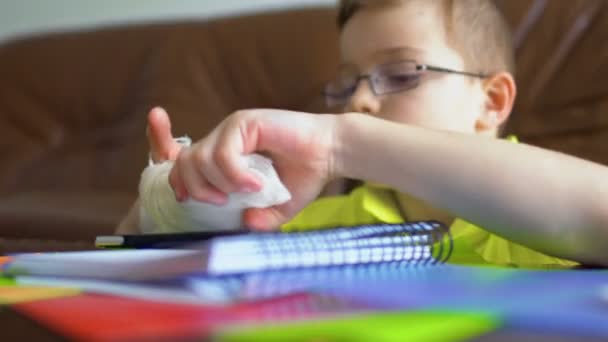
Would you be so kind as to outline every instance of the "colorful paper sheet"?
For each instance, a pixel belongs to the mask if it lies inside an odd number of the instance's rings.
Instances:
[[[206,337],[221,326],[245,322],[261,322],[271,320],[287,320],[333,314],[346,310],[352,311],[350,307],[344,303],[333,302],[322,296],[306,294],[299,294],[227,307],[179,304],[170,304],[118,297],[85,294],[80,296],[20,304],[13,306],[15,310],[32,318],[60,334],[76,340],[99,341],[110,341],[136,339],[173,340],[183,338]]]
[[[0,256],[0,271],[2,268],[2,266],[6,264],[12,260],[12,258],[7,256]]]
[[[233,328],[219,334],[215,340],[228,342],[265,341],[271,342],[278,341],[306,342],[311,341],[345,341],[354,342],[383,341],[387,342],[396,341],[462,341],[485,334],[494,330],[500,325],[500,319],[491,315],[480,313],[469,313],[430,311],[414,311],[410,312],[396,312],[374,313],[323,320],[312,320],[289,323],[239,328]]]
[[[48,299],[56,298],[60,297],[77,295],[82,291],[72,288],[62,288],[38,286],[17,286],[16,281],[10,277],[1,277],[1,271],[3,266],[11,261],[13,258],[6,256],[0,256],[0,305],[8,305],[18,303]]]
[[[15,284],[14,280],[7,278],[0,278],[0,305],[5,305],[56,298],[77,295],[81,293],[80,289],[68,288],[43,287],[35,286],[19,286]]]
[[[270,340],[276,336],[283,340],[297,335],[314,339],[353,339],[368,340],[373,336],[398,339],[423,340],[435,333],[453,341],[493,330],[500,324],[504,330],[608,338],[608,304],[605,299],[608,280],[608,270],[553,270],[549,271],[506,269],[487,267],[406,265],[394,264],[257,273],[242,277],[226,289],[235,292],[234,298],[253,301],[242,304],[218,306],[152,302],[130,298],[94,295],[90,294],[15,304],[14,308],[67,337],[99,341],[135,338],[155,338],[206,337],[220,329],[225,333],[218,336],[229,341]],[[241,327],[243,323],[298,320],[304,319],[317,320],[262,327]],[[195,276],[188,280],[195,292],[208,287],[197,285]],[[372,311],[381,312],[366,316],[352,316],[353,312],[360,313]],[[338,319],[318,320],[345,314],[350,316]],[[210,280],[201,276],[202,285]],[[444,329],[453,333],[438,333]],[[0,288],[15,289],[9,285]]]
[[[363,280],[358,282],[338,280],[322,283],[318,282],[315,286],[320,293],[333,294],[359,301],[382,310],[454,310],[466,312],[487,312],[504,318],[505,329],[542,332],[546,333],[608,338],[608,304],[604,302],[602,294],[608,280],[608,270],[525,270],[455,266],[445,265],[440,267],[422,268],[401,272],[371,285]]]
[[[13,278],[1,277],[0,275],[0,287],[5,286],[11,286],[16,284],[15,280]]]

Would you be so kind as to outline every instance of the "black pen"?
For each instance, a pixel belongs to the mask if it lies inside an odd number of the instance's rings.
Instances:
[[[237,230],[215,231],[188,232],[180,233],[167,233],[128,235],[109,235],[97,236],[95,240],[95,246],[99,248],[132,248],[136,249],[149,248],[173,248],[206,241],[216,237],[244,234],[250,233],[250,230],[241,229]]]

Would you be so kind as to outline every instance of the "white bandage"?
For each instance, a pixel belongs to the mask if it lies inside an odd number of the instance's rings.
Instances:
[[[242,156],[242,161],[248,170],[257,176],[263,183],[262,191],[254,193],[235,193],[229,194],[227,203],[222,206],[200,202],[190,199],[180,203],[176,201],[174,192],[169,184],[168,177],[174,162],[165,162],[158,164],[151,164],[142,173],[139,189],[141,207],[140,218],[140,230],[145,233],[226,230],[243,228],[242,219],[243,210],[247,208],[264,208],[285,203],[291,199],[291,195],[279,178],[269,158],[256,154]]]

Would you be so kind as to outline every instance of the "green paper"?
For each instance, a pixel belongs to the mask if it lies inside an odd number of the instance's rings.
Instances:
[[[359,342],[368,341],[460,341],[483,335],[494,330],[500,325],[500,321],[496,316],[482,313],[435,311],[411,311],[407,312],[397,312],[375,313],[349,316],[323,320],[311,320],[259,326],[233,328],[217,335],[219,341],[233,342],[250,341],[339,341]]]
[[[12,278],[4,277],[0,276],[0,286],[4,286],[15,285],[16,283],[14,279]]]

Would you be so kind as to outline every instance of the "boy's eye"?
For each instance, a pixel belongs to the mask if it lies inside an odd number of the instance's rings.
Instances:
[[[350,96],[355,90],[357,86],[356,81],[348,82],[339,81],[337,82],[333,82],[327,85],[325,91],[326,95],[336,96],[337,97],[346,96]]]
[[[326,104],[330,107],[344,105],[355,91],[357,86],[356,80],[351,82],[336,81],[326,85],[324,93]]]
[[[420,78],[420,75],[412,73],[398,73],[400,74],[394,74],[386,75],[378,77],[377,82],[380,92],[385,93],[400,91],[409,89],[417,85]]]

